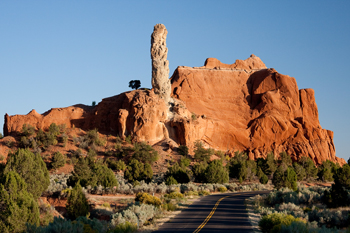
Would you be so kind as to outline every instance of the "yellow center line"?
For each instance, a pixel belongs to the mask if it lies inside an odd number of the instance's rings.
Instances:
[[[234,194],[236,195],[231,195],[223,197],[218,200],[210,213],[200,226],[192,233],[198,233],[207,223],[213,215],[219,204],[222,200],[228,197],[230,197],[239,195],[241,194]]]

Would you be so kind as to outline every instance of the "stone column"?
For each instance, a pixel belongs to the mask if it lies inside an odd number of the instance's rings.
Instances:
[[[166,42],[167,30],[163,24],[158,24],[154,26],[154,30],[151,36],[151,48],[152,70],[152,85],[154,92],[162,98],[168,104],[170,99],[171,89],[171,84],[169,78],[169,62],[167,59],[167,54],[168,50],[166,46]]]

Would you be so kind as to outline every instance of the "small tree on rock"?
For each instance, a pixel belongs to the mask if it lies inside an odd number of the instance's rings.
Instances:
[[[129,87],[136,90],[139,88],[140,88],[141,84],[140,80],[131,80],[129,83]]]

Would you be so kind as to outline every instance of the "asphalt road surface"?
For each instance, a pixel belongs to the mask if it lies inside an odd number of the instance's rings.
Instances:
[[[271,191],[254,191],[252,192],[245,192],[229,193],[206,196],[197,201],[184,210],[168,222],[163,224],[156,232],[159,233],[167,232],[168,233],[172,232],[193,233],[206,233],[213,232],[224,233],[233,232],[237,233],[244,232],[252,232],[253,230],[248,218],[248,213],[244,204],[245,199],[255,195],[268,193]]]

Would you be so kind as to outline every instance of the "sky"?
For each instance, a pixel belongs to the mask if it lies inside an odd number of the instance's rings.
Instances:
[[[52,108],[82,104],[91,105],[93,101],[99,102],[104,98],[116,95],[129,90],[128,86],[129,80],[140,80],[142,87],[151,87],[150,37],[155,24],[161,23],[165,25],[168,31],[167,42],[170,77],[177,66],[202,66],[206,58],[214,57],[225,63],[232,64],[237,59],[245,59],[254,53],[270,68],[275,68],[278,72],[295,78],[299,88],[311,88],[315,90],[315,95],[321,127],[334,131],[334,140],[337,156],[347,160],[350,156],[349,125],[350,108],[347,103],[350,99],[349,85],[350,39],[350,1],[325,1],[321,0],[309,1],[260,1],[256,0],[246,1],[225,0],[215,1],[154,1],[91,1],[87,0],[63,1],[5,1],[0,1],[0,79],[1,87],[0,110],[0,125],[4,124],[3,115],[27,114],[33,109],[42,114]]]

